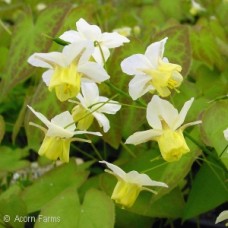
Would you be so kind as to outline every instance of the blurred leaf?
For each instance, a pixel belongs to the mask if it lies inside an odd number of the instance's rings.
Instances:
[[[1,146],[0,149],[0,172],[12,172],[26,167],[30,164],[29,161],[22,159],[28,155],[28,153],[27,149],[19,149],[19,148],[14,150],[10,148],[5,146]]]
[[[84,171],[78,171],[75,161],[71,160],[69,163],[58,167],[42,176],[38,179],[30,186],[25,189],[22,193],[22,198],[26,203],[27,208],[29,213],[37,211],[41,209],[44,205],[55,197],[67,188],[71,186],[77,188],[87,179],[88,172]]]
[[[215,37],[212,32],[209,26],[207,21],[202,19],[198,23],[195,27],[192,27],[191,32],[191,41],[193,53],[193,57],[197,60],[201,61],[205,64],[212,70],[215,65],[218,69],[222,70],[225,69],[226,65],[223,57],[221,54],[216,41]]]
[[[32,100],[27,103],[31,106],[37,111],[42,113],[44,115],[49,119],[53,118],[56,115],[60,113],[61,109],[61,104],[59,104],[55,94],[54,92],[50,92],[44,84],[45,83],[41,82],[40,83],[37,87],[32,98],[30,99]],[[29,122],[39,123],[40,125],[41,121],[27,108],[24,120],[25,129],[29,148],[31,148],[37,152],[39,148],[44,137],[44,133],[39,129],[29,125]]]
[[[34,52],[38,51],[43,52],[47,51],[52,43],[50,39],[45,38],[42,34],[45,33],[53,37],[57,33],[61,26],[70,9],[71,9],[71,5],[64,3],[56,3],[49,7],[41,13],[35,22],[33,16],[30,11],[27,10],[23,15],[16,27],[12,36],[12,40],[9,52],[9,55],[4,75],[1,83],[0,88],[2,94],[2,98],[7,95],[8,92],[19,83],[31,76],[35,69],[35,68],[30,66],[27,62],[28,57]]]
[[[20,221],[20,216],[26,216],[27,212],[26,210],[26,206],[24,202],[20,197],[16,195],[12,195],[10,198],[6,199],[1,199],[0,202],[0,216],[3,221],[4,221],[4,215],[8,215],[10,219],[10,221],[6,223],[5,222],[5,227],[22,228],[24,227],[24,221]]]
[[[109,228],[114,227],[114,208],[113,204],[108,196],[102,192],[95,189],[91,189],[86,193],[82,206],[80,202],[75,188],[69,188],[55,198],[43,207],[39,216],[40,216],[41,220],[36,223],[35,227],[40,228],[44,227],[46,228],[59,226],[64,227],[71,227],[73,223],[77,228],[91,228],[96,227]],[[50,216],[54,216],[59,218],[59,222],[50,222],[48,223],[41,219]]]
[[[189,38],[189,30],[187,26],[181,25],[177,25],[162,31],[160,33],[156,34],[153,40],[155,42],[167,37],[169,38],[167,42],[165,47],[164,56],[168,58],[170,62],[175,64],[179,64],[182,68],[181,75],[186,76],[190,70],[192,54],[191,51],[191,46]]]
[[[187,2],[183,2],[182,0],[175,0],[169,1],[163,0],[159,0],[159,5],[162,10],[162,12],[167,16],[165,17],[170,18],[172,17],[178,20],[182,20],[181,19],[184,15],[184,6],[186,9],[186,6]]]
[[[210,159],[205,161],[203,165],[200,169],[195,178],[188,198],[186,206],[184,210],[183,218],[184,220],[195,217],[216,207],[225,202],[227,202],[228,198],[228,186],[226,182],[225,172],[220,167],[219,169],[215,163]]]
[[[6,200],[14,196],[14,195],[18,195],[21,191],[21,186],[20,188],[18,184],[13,184],[15,185],[12,185],[5,191],[0,194],[0,200],[4,200],[2,199]]]
[[[227,145],[228,144],[224,137],[223,131],[228,127],[228,100],[222,100],[220,101],[215,102],[203,113],[202,118],[202,129],[201,127],[202,138],[206,144],[207,144],[214,147],[216,151],[218,156],[228,169],[228,153],[222,153]]]
[[[5,122],[3,116],[0,115],[0,145],[1,143],[1,142],[4,136],[5,132]]]
[[[151,228],[152,226],[153,220],[151,217],[143,216],[133,213],[127,210],[124,210],[118,207],[116,207],[116,218],[115,227],[118,228],[129,227],[134,228],[138,228],[140,223],[140,227],[147,228]]]
[[[27,108],[28,101],[28,97],[26,97],[24,101],[23,105],[20,111],[16,121],[13,127],[12,138],[13,144],[15,144],[16,138],[19,132],[21,127],[23,124],[25,113],[25,112]]]

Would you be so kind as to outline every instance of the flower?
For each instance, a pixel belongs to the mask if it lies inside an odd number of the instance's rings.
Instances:
[[[121,62],[121,67],[123,72],[129,75],[135,75],[135,77],[130,81],[129,86],[129,93],[133,100],[135,100],[142,96],[149,91],[153,92],[156,90],[160,96],[165,97],[170,96],[170,89],[175,89],[180,86],[183,79],[182,75],[179,73],[182,69],[180,65],[170,63],[166,57],[163,58],[164,47],[166,42],[168,38],[167,37],[162,40],[158,42],[152,43],[146,50],[145,55],[141,54],[136,54],[129,57],[125,59]]]
[[[95,44],[95,50],[94,48],[93,56],[96,62],[103,64],[103,59],[102,55],[103,52],[104,60],[106,61],[110,55],[110,53],[109,49],[118,47],[130,41],[126,37],[121,35],[116,32],[108,33],[107,32],[103,33],[102,33],[100,28],[99,27],[95,25],[91,25],[81,18],[76,23],[77,31],[72,30],[64,32],[59,38],[63,40],[72,43],[83,41],[89,41],[93,44]]]
[[[73,138],[74,135],[83,134],[91,134],[101,136],[100,132],[77,131],[75,131],[76,127],[74,123],[73,118],[68,111],[63,112],[53,118],[49,121],[44,115],[40,113],[35,111],[32,107],[28,106],[29,108],[35,115],[38,118],[46,125],[48,129],[46,129],[39,125],[33,123],[29,123],[32,125],[39,128],[45,132],[45,137],[39,150],[38,154],[42,156],[45,155],[48,159],[53,160],[57,160],[59,157],[62,162],[69,162],[69,157],[70,143],[73,141],[91,142],[88,140],[77,138]]]
[[[182,155],[190,151],[186,143],[183,135],[183,131],[186,127],[197,124],[201,123],[201,121],[197,121],[189,123],[182,125],[189,109],[193,102],[194,98],[191,99],[185,103],[180,113],[175,109],[173,105],[167,101],[162,99],[155,95],[150,102],[147,107],[147,120],[149,124],[153,129],[145,131],[137,132],[130,136],[126,141],[127,144],[132,144],[136,145],[151,140],[157,141],[161,152],[162,157],[169,162],[175,161],[180,159]]]
[[[87,81],[99,83],[108,79],[110,77],[106,72],[103,67],[96,63],[88,61],[92,53],[94,48],[87,42],[81,42],[76,44],[71,44],[64,47],[62,53],[58,52],[42,53],[35,53],[29,57],[28,62],[32,65],[38,67],[48,68],[48,70],[42,74],[43,80],[46,84],[50,91],[55,88],[56,95],[60,101],[65,101],[71,98],[76,96],[80,91],[80,87],[81,81]]]
[[[204,8],[198,3],[193,0],[191,0],[191,4],[192,4],[190,11],[190,13],[194,16],[198,14],[200,12],[205,11],[205,8]]]
[[[117,28],[112,31],[115,32],[116,32],[123,36],[127,37],[131,36],[132,29],[130,27],[124,26],[126,27]]]
[[[101,96],[99,96],[99,91],[97,85],[94,83],[82,83],[81,89],[82,93],[77,96],[77,97],[80,102],[80,104],[74,107],[72,111],[72,114],[75,122],[77,122],[78,129],[83,130],[87,130],[90,126],[92,123],[94,118],[96,119],[101,127],[103,127],[104,132],[107,132],[110,128],[109,120],[107,118],[103,113],[111,114],[115,114],[116,112],[120,110],[121,106],[118,102],[111,100],[110,101],[107,97]]]
[[[228,142],[228,128],[222,132],[224,133],[224,137]]]
[[[107,165],[107,167],[111,170],[104,170],[107,172],[115,176],[118,180],[111,197],[117,204],[121,204],[124,207],[130,207],[133,205],[137,198],[139,194],[142,190],[146,190],[151,192],[157,194],[157,192],[148,188],[144,187],[145,186],[153,186],[168,187],[165,183],[152,180],[149,176],[145,174],[141,174],[136,171],[131,171],[127,173],[117,166],[112,164],[105,161],[98,161]]]
[[[224,210],[226,211],[221,212],[217,218],[216,219],[215,224],[216,224],[225,220],[228,220],[228,210]],[[224,224],[228,227],[228,223]]]

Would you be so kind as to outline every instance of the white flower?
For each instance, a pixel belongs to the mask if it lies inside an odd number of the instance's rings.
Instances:
[[[228,220],[228,210],[224,210],[226,211],[221,212],[217,218],[215,222],[215,224],[216,224],[225,220]],[[226,223],[226,226],[228,226],[228,223]]]
[[[228,142],[228,128],[222,132],[224,133],[224,137]]]
[[[43,73],[43,80],[46,84],[50,91],[55,88],[56,95],[60,101],[65,101],[70,98],[75,97],[80,91],[80,87],[81,81],[86,81],[99,83],[108,79],[109,76],[102,66],[97,63],[88,61],[94,49],[92,45],[87,42],[80,42],[76,44],[72,44],[65,46],[62,52],[39,53],[35,53],[29,57],[28,61],[31,65],[50,69]]]
[[[115,32],[116,32],[123,36],[127,37],[131,36],[131,31],[133,30],[129,27],[125,26],[126,27],[117,28],[112,31]]]
[[[194,16],[198,14],[198,13],[207,10],[198,3],[193,0],[191,0],[191,4],[192,4],[190,11],[190,13]]]
[[[100,28],[97,26],[88,24],[85,20],[81,18],[76,23],[77,31],[72,30],[64,32],[60,37],[60,39],[72,43],[83,41],[89,41],[96,45],[93,54],[95,61],[101,64],[103,64],[103,59],[100,51],[100,47],[103,53],[105,61],[107,60],[110,55],[110,53],[109,49],[118,47],[130,41],[127,38],[115,32],[111,33],[102,33]],[[94,43],[98,41],[99,45],[99,46]]]
[[[190,151],[186,143],[182,132],[186,127],[197,124],[201,123],[201,121],[197,121],[189,123],[182,125],[184,121],[188,111],[192,104],[194,98],[192,98],[184,104],[182,110],[178,114],[178,110],[174,108],[172,104],[167,101],[162,99],[155,95],[150,102],[147,107],[147,120],[149,124],[153,129],[145,131],[137,132],[135,133],[126,140],[126,144],[133,144],[135,145],[146,142],[150,140],[154,140],[157,141],[162,155],[164,159],[169,162],[175,161],[180,159],[183,154],[184,154]]]
[[[125,59],[121,62],[121,67],[123,72],[129,75],[135,75],[135,77],[130,81],[129,86],[129,93],[133,100],[135,100],[143,95],[149,91],[153,92],[156,90],[160,96],[165,97],[170,96],[170,89],[175,89],[180,86],[183,79],[182,75],[179,73],[182,69],[180,65],[170,63],[166,57],[163,57],[164,47],[166,42],[168,38],[164,38],[164,39],[158,42],[152,43],[146,50],[145,55],[141,54],[136,54],[129,57]]]
[[[82,134],[91,134],[101,136],[100,132],[79,131],[75,131],[76,127],[72,115],[67,111],[61,113],[53,118],[49,121],[44,115],[40,113],[35,111],[32,107],[28,106],[29,108],[35,115],[38,118],[46,125],[47,129],[46,129],[39,125],[33,123],[29,123],[32,125],[39,128],[45,132],[45,137],[41,146],[38,152],[40,156],[44,155],[48,158],[52,160],[57,160],[59,157],[61,161],[65,162],[69,162],[69,157],[70,143],[73,141],[77,141],[88,142],[90,141],[78,138],[71,138],[75,135]]]
[[[118,180],[118,181],[113,192],[111,197],[116,203],[120,204],[124,207],[130,207],[133,205],[139,194],[142,190],[146,190],[156,194],[157,192],[154,191],[148,188],[142,186],[151,186],[168,187],[165,183],[152,180],[149,176],[145,174],[141,174],[136,171],[131,171],[127,173],[117,166],[112,164],[105,161],[100,161],[100,163],[103,163],[107,165],[107,167],[111,170],[104,170],[107,172],[115,176]]]
[[[101,96],[99,96],[99,90],[96,84],[94,83],[82,83],[81,89],[82,93],[77,96],[77,97],[80,102],[80,104],[74,107],[72,114],[74,118],[75,122],[78,122],[77,125],[79,129],[84,130],[88,129],[92,123],[94,118],[96,119],[101,127],[103,127],[104,132],[106,132],[110,129],[110,125],[109,121],[105,115],[103,113],[111,114],[115,114],[116,112],[120,110],[121,106],[118,102],[111,100],[110,101],[107,97]]]

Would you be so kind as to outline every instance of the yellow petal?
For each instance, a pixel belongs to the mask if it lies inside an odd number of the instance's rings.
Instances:
[[[74,121],[77,123],[77,128],[80,130],[87,130],[91,125],[93,123],[94,117],[91,113],[82,106],[80,105],[78,105],[73,108],[72,113]]]
[[[53,74],[50,81],[49,88],[50,92],[54,87],[56,94],[57,98],[61,101],[65,101],[69,99],[70,98],[75,97],[80,91],[81,73],[77,72],[77,68],[75,64],[72,63],[72,64],[67,67],[63,68],[65,67],[56,66]]]
[[[128,183],[122,180],[119,180],[116,185],[111,197],[116,203],[122,205],[122,206],[127,208],[132,206],[136,200],[139,194],[142,189],[141,186],[135,185],[137,184]]]
[[[176,161],[180,159],[182,155],[190,151],[190,150],[187,145],[184,137],[181,131],[182,130],[173,131],[169,129],[165,130],[164,130],[163,134],[157,138],[158,143],[161,154],[165,161],[171,162]]]
[[[69,139],[65,139],[57,137],[51,137],[45,136],[45,137],[41,146],[38,152],[40,156],[46,156],[48,159],[53,160],[57,160],[59,157],[61,161],[65,162],[69,162],[69,156],[70,144],[71,140]]]

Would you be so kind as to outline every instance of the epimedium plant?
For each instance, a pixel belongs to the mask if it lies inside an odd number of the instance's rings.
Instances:
[[[172,7],[164,0],[151,2],[109,2],[102,5],[94,1],[84,1],[75,5],[69,2],[49,3],[40,12],[37,1],[20,4],[13,9],[5,3],[1,23],[1,48],[5,55],[1,59],[1,117],[0,121],[2,142],[0,161],[1,184],[0,205],[0,226],[24,227],[24,221],[15,220],[16,216],[28,218],[35,214],[35,227],[50,227],[58,225],[71,227],[112,227],[140,226],[149,227],[156,223],[156,218],[164,218],[171,222],[179,218],[185,221],[212,210],[227,201],[227,171],[228,161],[227,150],[228,104],[227,99],[228,80],[226,63],[227,57],[225,10],[228,6],[226,1],[217,1],[212,8],[208,1],[202,6],[194,1],[172,0]],[[55,163],[52,169],[36,179],[29,177],[30,164],[38,161],[40,167]],[[53,222],[43,220],[52,216],[59,218]],[[81,164],[75,164],[75,157],[84,159]],[[8,215],[12,218],[9,222],[4,221],[4,215]],[[21,170],[26,170],[26,180],[20,174]],[[110,169],[107,174],[103,172],[105,165]],[[129,26],[126,33],[122,26]],[[34,67],[41,67],[49,70],[40,70]],[[39,118],[45,127],[38,124]],[[135,76],[130,81],[128,75]],[[110,174],[116,176],[117,181]]]

